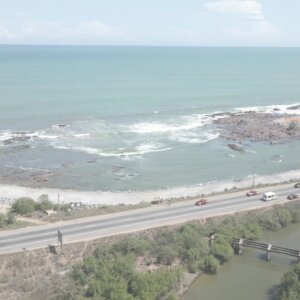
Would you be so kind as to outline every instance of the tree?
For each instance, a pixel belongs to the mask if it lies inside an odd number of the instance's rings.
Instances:
[[[206,258],[205,263],[205,272],[211,274],[216,274],[218,271],[220,265],[218,260],[212,255],[210,255]]]
[[[40,196],[39,195],[38,201],[39,199],[39,205],[41,210],[46,210],[53,209],[54,205],[49,199],[48,195],[44,194]]]
[[[233,250],[229,243],[226,239],[219,236],[215,242],[213,244],[211,248],[211,253],[222,263],[223,263],[229,260],[233,255]]]
[[[27,197],[23,197],[16,200],[12,207],[12,212],[22,215],[31,213],[35,211],[36,209],[36,202],[32,199]]]

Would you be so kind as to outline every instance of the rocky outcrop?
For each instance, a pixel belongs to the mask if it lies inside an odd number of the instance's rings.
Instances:
[[[291,127],[287,118],[292,116],[264,113],[247,112],[243,113],[238,113],[222,118],[218,118],[213,122],[221,132],[219,136],[225,139],[238,142],[246,140],[254,142],[262,141],[266,141],[274,143],[290,139],[300,138],[300,126],[295,126]]]
[[[296,106],[291,106],[286,109],[290,110],[300,110],[300,105],[294,105]]]
[[[232,150],[241,152],[245,152],[244,148],[240,145],[238,144],[229,143],[228,145],[227,143],[228,148],[230,148]]]
[[[20,135],[22,136],[17,136],[7,139],[3,141],[3,145],[9,145],[22,142],[26,142],[30,140],[32,138],[28,136],[24,136]]]

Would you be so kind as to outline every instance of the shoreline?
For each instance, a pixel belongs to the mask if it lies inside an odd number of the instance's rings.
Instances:
[[[80,202],[84,204],[97,205],[134,205],[144,203],[149,203],[156,200],[177,200],[187,200],[198,197],[226,193],[230,191],[236,191],[251,188],[253,183],[253,176],[249,176],[239,181],[223,181],[200,184],[191,186],[173,187],[165,190],[135,191],[122,192],[100,191],[82,191],[46,188],[33,188],[14,185],[0,185],[0,199],[7,199],[8,202],[13,202],[13,200],[22,197],[30,197],[37,201],[40,195],[47,194],[52,202],[56,204],[59,194],[61,203]],[[264,186],[280,185],[281,184],[300,180],[300,169],[271,175],[255,175],[255,187]]]

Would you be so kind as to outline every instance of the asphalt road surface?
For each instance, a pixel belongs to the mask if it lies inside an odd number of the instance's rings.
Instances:
[[[127,233],[163,226],[176,224],[192,220],[233,213],[241,211],[255,209],[277,204],[281,204],[290,201],[286,199],[288,194],[300,192],[291,185],[286,185],[275,188],[270,188],[258,189],[260,195],[249,197],[245,196],[245,192],[239,192],[212,197],[208,197],[208,204],[201,206],[195,206],[196,200],[181,202],[168,206],[164,205],[118,213],[110,214],[88,218],[80,219],[52,224],[42,225],[15,230],[0,232],[0,254],[48,247],[48,245],[58,245],[58,238],[57,229],[62,233],[63,243],[69,243],[87,240]],[[260,199],[263,192],[272,190],[280,196],[276,200],[265,202]]]

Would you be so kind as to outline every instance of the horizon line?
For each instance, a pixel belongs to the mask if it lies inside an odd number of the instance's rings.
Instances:
[[[15,43],[11,44],[7,43],[0,43],[0,47],[3,46],[38,46],[71,47],[151,47],[180,48],[300,48],[300,46],[271,46],[249,45],[175,45],[153,44],[145,45],[139,44],[130,45],[118,44],[102,44],[104,45],[98,44],[63,44],[57,43],[59,44],[33,43]]]

